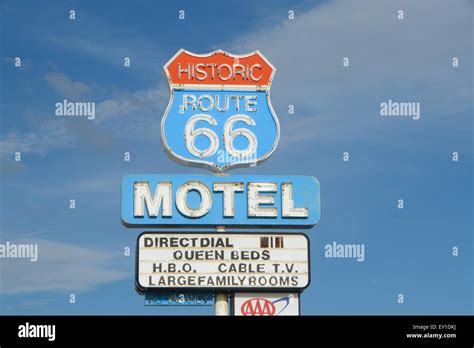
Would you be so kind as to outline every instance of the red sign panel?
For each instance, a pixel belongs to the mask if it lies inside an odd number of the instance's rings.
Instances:
[[[269,86],[275,69],[258,50],[247,55],[234,55],[224,51],[220,50],[215,51],[209,54],[201,55],[195,54],[182,49],[170,60],[164,68],[172,85],[206,85],[265,86]]]

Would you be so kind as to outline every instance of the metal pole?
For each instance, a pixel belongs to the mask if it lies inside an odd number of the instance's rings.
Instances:
[[[218,316],[228,316],[229,314],[229,310],[228,293],[226,292],[216,292],[215,295],[215,315]],[[216,232],[220,232],[221,233],[225,232],[225,226],[216,226]]]

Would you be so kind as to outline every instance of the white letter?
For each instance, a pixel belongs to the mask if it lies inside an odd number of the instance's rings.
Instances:
[[[192,108],[192,110],[196,110],[196,96],[192,94],[184,94],[183,97],[183,103],[184,111],[188,110],[187,109],[187,105],[190,104]],[[192,100],[188,101],[188,98]]]
[[[214,192],[223,192],[223,217],[234,217],[234,192],[243,192],[243,183],[229,182],[223,182],[221,183],[214,183],[213,188]]]
[[[256,106],[257,104],[257,96],[245,96],[246,106],[246,112],[256,112],[257,110],[257,108],[252,106]]]
[[[276,183],[264,183],[248,183],[247,192],[248,190],[248,217],[277,217],[277,209],[273,207],[260,207],[259,204],[274,204],[274,196],[266,195],[259,195],[259,192],[276,192],[277,187]]]
[[[88,119],[91,120],[95,119],[95,102],[92,102],[87,104],[88,115]]]
[[[185,215],[189,217],[199,217],[203,216],[208,213],[212,205],[212,196],[211,192],[207,186],[200,182],[196,181],[188,181],[181,186],[177,191],[176,196],[176,205],[179,211]],[[193,208],[189,207],[187,203],[187,199],[188,193],[193,190],[198,192],[200,196],[201,200],[200,204],[198,208]]]
[[[19,337],[26,337],[25,334],[25,325],[21,325],[17,328],[19,329],[18,336]]]
[[[293,188],[292,183],[282,183],[282,213],[283,217],[308,217],[308,208],[294,208],[294,205],[292,192]]]
[[[134,182],[134,217],[144,217],[144,207],[146,203],[149,216],[154,217],[158,216],[158,214],[162,201],[163,203],[162,216],[172,216],[172,198],[171,194],[172,184],[169,182],[158,183],[156,189],[154,198],[152,199],[148,182]]]
[[[55,325],[49,325],[49,336],[48,340],[50,341],[54,341],[55,339]]]

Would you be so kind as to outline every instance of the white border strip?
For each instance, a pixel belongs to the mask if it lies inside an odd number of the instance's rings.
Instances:
[[[229,91],[265,91],[268,89],[268,85],[241,85],[219,84],[172,84],[171,87],[175,90],[206,90]]]

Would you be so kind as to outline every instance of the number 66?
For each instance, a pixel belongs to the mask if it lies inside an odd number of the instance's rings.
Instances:
[[[209,128],[201,128],[193,129],[198,121],[205,121],[214,126],[217,125],[217,121],[211,116],[206,114],[197,114],[189,119],[185,127],[184,138],[186,147],[191,154],[200,158],[212,156],[217,151],[219,142],[217,134]],[[241,121],[249,125],[255,126],[256,122],[250,117],[244,114],[238,114],[230,117],[224,124],[223,139],[226,151],[232,156],[237,157],[246,157],[251,155],[255,152],[257,145],[257,139],[254,133],[245,128],[232,129],[235,123]],[[197,148],[195,144],[196,136],[204,135],[209,139],[210,143],[207,148],[202,150]],[[248,147],[242,150],[236,149],[233,144],[234,140],[237,136],[244,136],[248,142]]]

